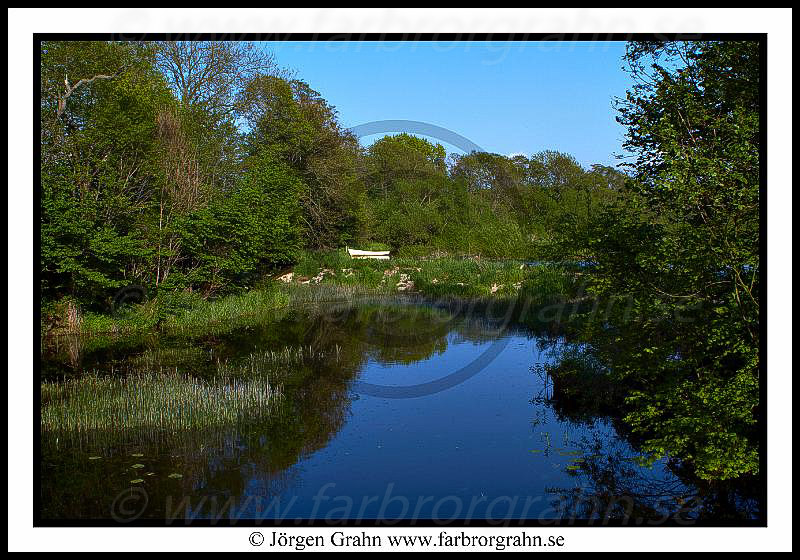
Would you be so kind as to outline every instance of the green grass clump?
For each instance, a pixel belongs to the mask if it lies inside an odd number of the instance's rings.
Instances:
[[[170,334],[201,331],[208,334],[220,334],[237,328],[258,324],[271,317],[276,310],[287,307],[289,303],[287,293],[272,281],[264,287],[237,294],[207,300],[193,292],[172,292],[161,294],[151,300],[117,309],[111,314],[102,314],[91,312],[81,313],[77,328],[52,330],[47,335],[74,334],[95,336],[108,335],[126,335],[159,331]]]
[[[272,287],[264,289],[254,290],[241,294],[230,295],[216,300],[205,301],[198,305],[186,310],[179,314],[168,318],[164,323],[162,330],[179,332],[192,331],[202,331],[208,334],[219,334],[243,327],[259,324],[274,317],[274,311],[288,306],[289,300],[287,294],[282,290]]]
[[[164,291],[153,298],[143,302],[115,307],[110,315],[88,312],[84,315],[79,333],[84,334],[102,334],[106,333],[126,334],[156,330],[166,319],[173,317],[191,309],[204,305],[206,301],[197,293],[183,290],[177,291]]]
[[[261,417],[270,413],[282,395],[281,387],[271,384],[266,377],[253,377],[246,380],[227,378],[204,381],[182,374],[173,372],[133,374],[123,377],[100,376],[91,374],[61,383],[41,383],[41,431],[77,434],[95,431],[150,430],[169,431],[207,428],[233,425],[240,421]]]
[[[452,257],[443,257],[421,261],[410,259],[398,259],[397,264],[401,269],[408,268],[416,290],[427,296],[436,297],[446,296],[467,297],[478,297],[496,294],[501,295],[515,293],[526,276],[525,266],[515,261],[494,261]]]
[[[80,328],[76,333],[87,335],[114,334],[126,334],[154,330],[158,322],[157,301],[153,300],[139,305],[128,306],[112,315],[95,313],[90,311],[85,313]]]
[[[243,359],[232,362],[225,362],[218,364],[217,369],[218,375],[228,379],[258,379],[265,378],[283,381],[286,377],[286,373],[292,367],[325,360],[339,360],[342,348],[338,345],[325,349],[316,347],[312,345],[300,345],[298,346],[288,346],[274,350],[265,350],[253,352]]]

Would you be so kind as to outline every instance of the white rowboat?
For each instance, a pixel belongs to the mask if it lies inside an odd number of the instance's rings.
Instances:
[[[367,258],[384,260],[388,260],[390,257],[390,251],[370,251],[351,249],[348,246],[347,251],[351,258]]]

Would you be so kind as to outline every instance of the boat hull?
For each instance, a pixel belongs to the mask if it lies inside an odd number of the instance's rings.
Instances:
[[[369,258],[373,259],[386,260],[390,258],[390,251],[369,251],[350,249],[348,247],[347,251],[351,258]]]

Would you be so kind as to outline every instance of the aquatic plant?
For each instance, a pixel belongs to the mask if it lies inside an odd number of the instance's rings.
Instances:
[[[251,353],[242,360],[238,360],[234,362],[222,362],[217,365],[217,370],[220,376],[228,379],[243,378],[270,378],[274,380],[283,380],[287,373],[286,366],[296,366],[326,359],[336,361],[343,349],[337,344],[325,349],[309,345],[287,346],[281,349],[256,351]]]
[[[282,396],[282,389],[264,377],[253,377],[249,379],[223,378],[207,381],[195,379],[190,376],[172,372],[133,374],[121,377],[90,374],[60,383],[41,383],[41,430],[74,433],[82,433],[99,430],[123,430],[152,429],[173,431],[232,425],[244,419],[255,418],[269,414]]]

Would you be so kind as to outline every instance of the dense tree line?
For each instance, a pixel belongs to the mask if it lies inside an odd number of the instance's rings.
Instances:
[[[365,149],[338,121],[336,110],[316,91],[278,67],[270,54],[255,44],[227,42],[44,42],[41,46],[41,247],[42,297],[48,301],[68,297],[97,310],[106,308],[117,289],[132,284],[145,285],[151,293],[189,289],[209,295],[250,285],[263,273],[296,261],[299,250],[380,244],[412,254],[439,251],[495,257],[541,258],[562,237],[585,236],[587,218],[595,206],[618,192],[625,176],[609,168],[583,169],[571,156],[553,152],[511,158],[482,152],[448,158],[442,146],[405,134],[383,138]]]

